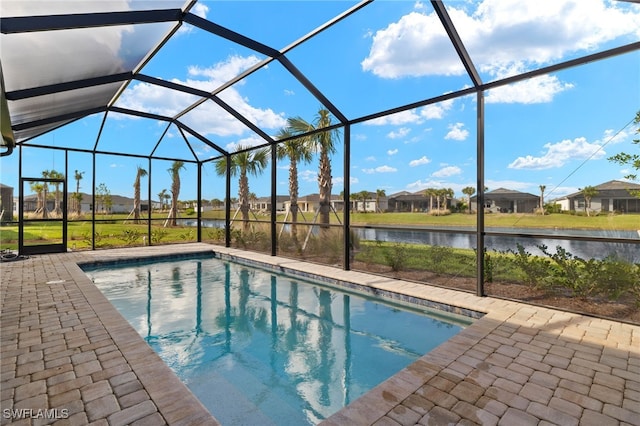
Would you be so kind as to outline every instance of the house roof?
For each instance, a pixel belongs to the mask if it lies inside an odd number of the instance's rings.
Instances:
[[[598,197],[627,198],[634,198],[630,191],[640,191],[640,185],[632,182],[617,180],[611,180],[595,186],[594,187],[598,192]],[[583,198],[582,191],[578,191],[558,199]]]
[[[540,197],[536,195],[524,192],[509,189],[500,187],[494,190],[489,191],[484,193],[485,200],[524,200],[529,199],[534,200],[538,200]],[[477,195],[471,196],[471,200],[477,200]]]

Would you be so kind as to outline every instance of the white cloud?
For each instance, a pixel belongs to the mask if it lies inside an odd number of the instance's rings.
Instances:
[[[524,191],[529,189],[533,187],[538,188],[538,185],[535,185],[529,182],[516,181],[512,180],[492,180],[488,179],[485,183],[489,191],[494,190],[500,188],[504,188],[513,190]]]
[[[466,11],[468,2],[460,3],[450,2],[447,9],[471,57],[479,70],[494,77],[503,77],[516,64],[526,70],[563,59],[576,52],[590,52],[619,37],[635,40],[640,36],[640,8],[620,2],[612,2],[604,0],[560,0],[550,1],[484,0],[472,11]],[[374,33],[368,56],[361,63],[362,69],[382,78],[390,79],[436,75],[463,75],[465,71],[435,12],[425,13],[420,7]],[[549,80],[539,83],[549,94],[553,89],[566,89],[566,83]],[[509,89],[521,92],[536,85]],[[509,99],[523,99],[511,95]],[[495,94],[494,102],[500,98]]]
[[[521,156],[508,165],[508,168],[515,169],[529,169],[538,170],[561,167],[568,162],[574,160],[597,159],[603,158],[606,154],[598,142],[590,143],[584,137],[580,137],[573,140],[565,140],[555,143],[548,143],[543,146],[547,151],[541,156],[536,157],[531,155]]]
[[[463,172],[462,171],[459,167],[455,166],[447,166],[433,173],[432,176],[441,178],[444,177],[448,177],[461,174]]]
[[[344,177],[336,177],[332,178],[332,185],[340,185],[344,183]],[[354,177],[352,177],[350,178],[350,182],[353,186],[353,184],[358,184],[359,182],[358,178]]]
[[[604,143],[615,144],[623,142],[627,140],[631,135],[623,129],[617,132],[612,129],[608,129],[604,131],[603,140]]]
[[[298,173],[300,179],[305,182],[317,182],[317,178],[318,176],[317,171],[311,170],[303,170]]]
[[[225,148],[228,152],[232,152],[237,151],[239,147],[247,148],[265,144],[266,142],[265,140],[259,137],[255,136],[249,136],[251,137],[244,138],[226,145]]]
[[[440,119],[444,117],[445,113],[451,109],[453,105],[454,100],[450,99],[436,104],[431,104],[424,107],[420,109],[420,116],[421,116],[428,120],[431,119]]]
[[[365,158],[365,161],[376,161],[376,158],[373,156],[369,156]]]
[[[409,166],[414,167],[427,164],[431,162],[432,161],[425,156],[424,156],[419,159],[410,161],[409,164]]]
[[[381,173],[390,173],[397,172],[397,169],[386,165],[385,165],[374,168],[364,169],[361,170],[366,174]]]
[[[206,19],[209,9],[205,4],[201,3],[197,3],[190,9],[190,13],[202,18]],[[178,29],[178,34],[186,34],[191,33],[194,29],[193,25],[188,24],[184,24]]]
[[[190,76],[197,77],[206,77],[209,79],[206,81],[212,85],[207,90],[212,90],[223,83],[237,76],[242,72],[259,62],[261,59],[254,55],[247,56],[231,55],[225,61],[217,63],[210,67],[203,68],[198,66],[192,66],[188,67],[188,72]]]
[[[411,129],[406,127],[402,127],[396,131],[392,131],[387,134],[387,138],[394,139],[403,138],[409,134],[411,130]]]
[[[117,102],[117,106],[139,110],[171,117],[198,100],[195,96],[145,83],[137,83],[126,90]],[[240,136],[249,130],[241,123],[212,101],[206,101],[181,118],[183,122],[196,131],[203,135],[230,136]],[[242,57],[235,55],[229,57],[224,61],[207,68],[193,66],[188,68],[189,77],[185,82],[174,78],[172,82],[186,85],[210,92],[260,60],[256,56]],[[284,114],[277,113],[270,109],[262,109],[251,106],[249,99],[242,96],[236,87],[232,87],[223,91],[219,97],[258,126],[267,129],[276,129],[286,125]]]
[[[420,180],[407,184],[406,190],[414,192],[428,188],[451,188],[455,190],[459,184],[458,185],[439,180],[424,180],[426,181]]]
[[[383,78],[398,78],[407,76],[440,75],[459,75],[464,71],[438,18],[434,12],[428,15],[417,12],[411,12],[385,28],[376,32],[372,39],[372,44],[369,54],[361,63],[362,69]]]
[[[423,121],[420,116],[416,114],[415,110],[407,110],[404,111],[367,121],[363,124],[374,125],[392,125],[415,124],[419,124]]]
[[[499,87],[488,91],[485,99],[487,103],[520,103],[525,104],[544,103],[551,102],[556,94],[575,87],[570,83],[562,83],[556,76],[548,75],[544,75],[508,85]]]
[[[469,131],[461,128],[465,125],[459,122],[448,126],[449,130],[444,139],[451,139],[461,141],[465,140],[469,136]]]
[[[394,155],[398,153],[398,149],[391,149],[393,150],[389,150],[388,149],[387,154],[391,156],[392,155]]]

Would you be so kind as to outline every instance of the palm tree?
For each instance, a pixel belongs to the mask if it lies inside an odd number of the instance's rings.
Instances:
[[[33,213],[36,215],[40,213],[42,213],[42,206],[43,204],[42,197],[44,189],[44,184],[35,182],[32,182],[30,185],[31,190],[36,193],[36,207]]]
[[[54,215],[58,217],[62,216],[62,211],[60,205],[60,192],[59,188],[60,182],[54,182],[53,185],[55,189],[55,202],[53,211]],[[62,179],[65,177],[62,173],[55,170],[50,170],[48,174],[50,179]]]
[[[327,229],[330,222],[331,198],[332,183],[331,160],[330,155],[335,153],[335,140],[338,136],[338,129],[316,133],[304,138],[313,146],[315,151],[319,153],[319,170],[318,174],[319,194],[319,213],[322,229]],[[321,108],[318,112],[313,123],[309,123],[300,117],[290,118],[288,121],[288,126],[294,134],[301,134],[332,126],[330,113],[327,109]]]
[[[169,193],[165,193],[163,199],[164,199],[163,208],[167,205],[169,204],[169,200],[171,199],[171,195]]]
[[[542,215],[546,214],[545,213],[544,208],[544,192],[546,188],[546,186],[544,185],[540,185],[539,187],[541,192],[540,203],[540,210]]]
[[[167,191],[166,189],[162,189],[162,191],[157,194],[160,202],[160,210],[163,211],[165,203],[164,202],[167,195]]]
[[[433,199],[436,195],[437,193],[437,189],[432,188],[428,188],[424,190],[424,193],[425,197],[429,197],[429,212],[430,214],[433,210]]]
[[[297,163],[309,163],[312,159],[312,146],[303,138],[297,139],[289,139],[284,142],[277,145],[277,159],[288,158],[290,162],[289,167],[289,191],[291,219],[291,235],[293,243],[298,246],[297,233],[298,199],[299,193],[298,174]],[[287,127],[280,130],[276,137],[279,140],[290,138],[293,134],[291,129]]]
[[[230,173],[232,177],[239,175],[239,186],[238,193],[243,223],[244,231],[248,231],[249,227],[249,185],[247,173],[257,176],[267,166],[269,157],[269,149],[264,148],[253,150],[248,150],[248,147],[238,146],[239,152],[230,156]],[[227,165],[227,157],[223,157],[215,163],[216,173],[221,176],[226,175]]]
[[[454,196],[454,192],[452,188],[445,188],[442,190],[443,204],[444,202],[443,210],[447,210],[448,209],[448,205],[447,200],[452,200]]]
[[[589,211],[591,204],[591,199],[598,194],[598,190],[595,187],[591,186],[587,186],[581,190],[583,196],[585,200],[585,211],[588,217],[589,216]]]
[[[72,197],[75,202],[76,214],[79,216],[81,213],[81,208],[82,196],[80,193],[80,182],[82,179],[85,172],[80,172],[76,169],[75,172],[74,177],[76,181],[76,190]]]
[[[183,161],[174,161],[171,166],[168,170],[172,178],[171,191],[171,208],[170,213],[172,226],[177,226],[177,221],[178,199],[179,196],[181,183],[179,174],[181,170],[185,168]]]
[[[436,199],[437,208],[438,214],[439,214],[441,207],[441,198],[443,198],[445,196],[444,191],[446,190],[442,189],[434,189],[434,195]]]
[[[381,210],[379,207],[380,200],[381,198],[386,196],[386,191],[383,189],[376,189],[376,194],[375,203],[376,207],[375,207],[377,212],[381,212]]]
[[[367,211],[367,202],[370,197],[370,195],[369,191],[364,190],[359,192],[360,199],[362,200],[363,204],[363,212],[366,213]]]
[[[44,219],[48,218],[47,200],[48,196],[48,187],[49,189],[48,183],[43,183],[42,188],[42,202],[41,206],[42,210],[40,211],[42,214],[42,218]],[[49,177],[49,173],[51,173],[47,170],[43,170],[42,173],[43,178],[48,179]]]
[[[140,215],[140,183],[141,177],[147,176],[147,171],[141,167],[137,165],[137,171],[135,180],[133,185],[134,189],[134,203],[133,207],[134,219],[134,223],[137,224],[139,223]]]
[[[471,204],[471,197],[475,192],[475,188],[471,186],[469,186],[462,189],[462,193],[466,195],[467,196],[467,200],[468,212],[470,215],[472,213]]]

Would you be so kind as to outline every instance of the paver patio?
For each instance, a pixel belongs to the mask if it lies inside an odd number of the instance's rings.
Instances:
[[[187,244],[42,255],[0,265],[2,281],[0,404],[3,408],[0,424],[191,425],[219,424],[212,416],[97,289],[76,264],[177,253],[213,251],[225,257],[261,263],[281,270],[310,275],[319,275],[372,288],[379,292],[391,292],[486,313],[470,326],[325,421],[326,425],[499,424],[504,425],[640,425],[640,326],[632,325],[492,298],[479,298],[470,294],[341,269],[204,244]]]

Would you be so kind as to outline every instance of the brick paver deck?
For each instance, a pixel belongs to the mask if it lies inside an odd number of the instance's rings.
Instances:
[[[561,311],[490,298],[479,298],[470,294],[356,272],[204,244],[181,245],[43,255],[20,261],[0,263],[2,282],[0,403],[2,410],[1,424],[189,425],[219,424],[87,278],[76,263],[210,250],[232,258],[249,259],[282,269],[312,275],[319,275],[486,313],[481,319],[325,421],[324,425],[438,425],[442,424],[531,425],[640,425],[640,327]]]

